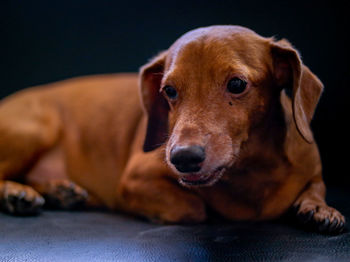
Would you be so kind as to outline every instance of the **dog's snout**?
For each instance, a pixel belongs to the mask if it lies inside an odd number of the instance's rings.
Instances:
[[[177,170],[183,173],[196,172],[198,171],[202,168],[199,164],[203,162],[205,159],[205,151],[203,147],[196,145],[192,146],[177,146],[173,147],[170,153],[170,162],[175,166]]]

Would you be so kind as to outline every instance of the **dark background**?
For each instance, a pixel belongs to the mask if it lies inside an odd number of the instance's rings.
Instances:
[[[315,136],[320,148],[323,161],[326,181],[331,184],[350,185],[348,150],[348,115],[349,87],[347,81],[349,74],[349,46],[347,38],[350,32],[348,20],[349,4],[338,1],[220,1],[122,1],[107,1],[69,0],[53,1],[49,0],[25,1],[3,0],[0,4],[0,98],[26,87],[59,80],[75,76],[100,73],[135,71],[151,57],[167,47],[182,34],[197,27],[218,24],[236,24],[248,27],[262,35],[288,38],[301,53],[304,61],[325,85],[325,91],[312,124]]]

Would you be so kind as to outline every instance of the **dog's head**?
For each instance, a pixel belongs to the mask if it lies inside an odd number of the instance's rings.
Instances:
[[[168,50],[161,53],[150,62],[140,69],[140,88],[143,105],[148,117],[148,125],[143,151],[151,151],[165,143],[166,161],[173,171],[178,174],[180,183],[187,185],[211,185],[217,181],[226,169],[234,164],[240,152],[242,144],[247,141],[254,129],[265,122],[272,106],[279,100],[281,91],[286,88],[292,90],[293,114],[297,129],[306,142],[313,143],[313,137],[309,125],[322,90],[322,84],[302,63],[297,51],[285,40],[276,41],[272,38],[264,38],[245,28],[234,26],[214,26],[190,31],[175,42]]]

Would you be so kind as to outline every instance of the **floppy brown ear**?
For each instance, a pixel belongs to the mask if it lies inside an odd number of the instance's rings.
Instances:
[[[276,42],[271,42],[271,49],[274,65],[274,75],[277,85],[288,88],[292,88],[292,95],[293,115],[296,126],[300,134],[308,143],[312,143],[314,141],[312,132],[310,128],[310,123],[323,89],[323,85],[319,79],[303,64],[298,53],[287,40],[283,39]]]
[[[147,129],[143,149],[146,152],[150,151],[155,149],[165,142],[168,130],[168,115],[169,107],[167,102],[160,92],[166,56],[166,51],[161,53],[140,69],[140,84],[139,82],[142,104],[148,117]]]

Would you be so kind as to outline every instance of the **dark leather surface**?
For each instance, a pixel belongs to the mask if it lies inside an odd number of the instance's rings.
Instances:
[[[237,222],[233,223],[221,222],[212,222],[208,224],[192,226],[166,225],[158,225],[137,219],[117,214],[102,212],[73,212],[45,211],[40,217],[16,217],[0,214],[0,261],[115,261],[350,261],[350,233],[346,232],[338,236],[329,236],[306,232],[285,221],[250,223]],[[333,188],[328,195],[329,203],[337,208],[350,219],[349,193],[339,189]]]

